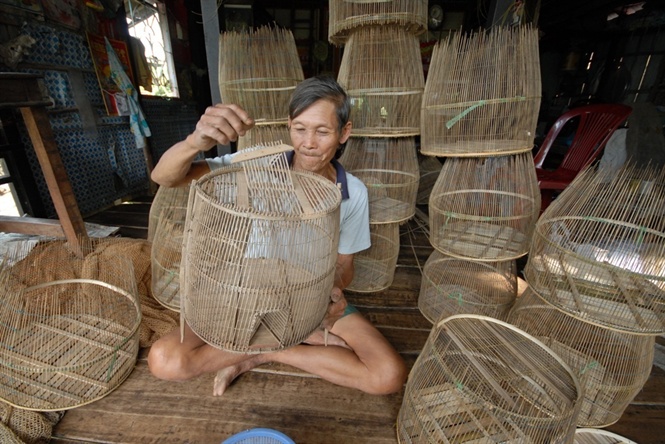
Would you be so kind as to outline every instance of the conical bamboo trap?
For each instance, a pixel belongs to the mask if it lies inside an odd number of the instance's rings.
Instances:
[[[370,224],[377,224],[402,222],[411,218],[415,213],[416,207],[415,203],[419,180],[419,173],[415,140],[411,138],[352,138],[347,141],[347,146],[340,160],[346,170],[363,181],[368,190]]]
[[[576,372],[583,390],[582,406],[576,422],[578,426],[591,427],[604,427],[618,421],[626,408],[644,386],[652,370],[655,340],[655,336],[637,335],[604,328],[582,321],[545,302],[529,287],[518,300],[510,313],[507,321],[542,341],[555,352]]]
[[[418,38],[399,26],[366,26],[354,31],[345,47],[337,80],[345,89],[351,101],[351,114],[350,119],[353,123],[351,136],[374,137],[411,137],[420,134],[420,110],[424,85],[424,75]]]
[[[212,171],[193,184],[190,194],[185,233],[180,280],[181,314],[195,333],[209,344],[225,350],[252,353],[279,350],[302,342],[320,323],[327,310],[333,285],[339,234],[339,209],[342,197],[335,184],[319,175],[301,171],[291,171],[284,155],[278,154],[244,162]],[[260,146],[236,154],[234,161],[241,159],[240,155],[261,153],[265,149]]]
[[[447,158],[430,196],[429,209],[430,241],[433,247],[445,254],[455,257],[492,262],[514,259],[527,254],[535,223],[539,215],[541,199],[531,152],[522,154],[496,157],[462,158]]]
[[[288,126],[285,124],[262,124],[261,122],[257,122],[257,124],[243,136],[239,136],[237,143],[237,150],[240,151],[259,145],[264,145],[276,142],[281,142],[288,143],[290,140],[290,136]]]
[[[118,254],[102,256],[100,252],[85,251],[85,259],[80,258],[66,246],[65,241],[55,240],[37,244],[19,243],[9,249],[0,266],[0,287],[2,291],[0,317],[0,399],[22,409],[44,411],[64,410],[80,406],[102,398],[119,386],[131,372],[136,361],[139,344],[138,334],[141,318],[136,280],[131,259]],[[85,249],[101,241],[92,239]]]
[[[180,271],[183,243],[183,238],[186,216],[186,207],[182,213],[182,219],[178,218],[163,217],[158,224],[151,247],[151,269],[152,273],[151,284],[152,295],[162,305],[171,310],[180,311]]]
[[[148,231],[147,240],[152,242],[157,227],[162,217],[173,219],[184,222],[189,194],[189,187],[162,187],[158,188],[153,199],[149,212]]]
[[[297,84],[305,79],[293,36],[291,31],[267,26],[251,31],[225,32],[220,35],[219,46],[219,86],[223,103],[237,104],[241,106],[257,121],[263,123],[286,124],[288,116],[288,106],[291,95]]]
[[[419,311],[433,324],[443,319],[456,314],[472,314],[490,316],[501,320],[505,319],[516,297],[517,291],[516,268],[515,261],[511,260],[493,263],[472,261],[450,257],[434,250],[429,257],[422,271],[422,281],[418,301]]]
[[[665,330],[665,170],[627,166],[617,172],[589,169],[582,172],[543,213],[536,225],[528,261],[525,268],[525,277],[531,287],[549,303],[578,318],[605,327],[637,334],[662,334]]]
[[[410,372],[397,422],[397,436],[400,443],[544,443],[571,443],[581,393],[577,379],[570,369],[556,354],[530,335],[504,322],[488,317],[476,315],[456,315],[440,321],[433,328],[423,349]]]
[[[361,293],[376,292],[387,288],[392,285],[400,247],[399,232],[399,224],[394,223],[390,224],[370,224],[371,247],[354,255],[354,276],[352,282],[347,286],[348,290]]]
[[[591,428],[580,428],[575,431],[573,444],[638,444],[633,441],[614,433],[608,431]]]
[[[398,25],[414,35],[419,35],[427,30],[427,18],[428,4],[427,0],[329,0],[329,15],[328,38],[330,42],[336,45],[343,45],[355,29],[373,25],[383,26],[388,25]]]
[[[434,48],[423,95],[421,125],[421,153],[434,156],[481,156],[513,154],[530,151],[533,145],[541,97],[541,82],[537,29],[526,26],[512,27],[496,27],[488,33],[479,32],[468,36],[455,32],[449,39],[438,42]]]
[[[429,199],[434,186],[440,174],[442,164],[439,158],[428,156],[418,156],[419,171],[420,175],[416,200],[416,205],[426,205],[429,203]]]

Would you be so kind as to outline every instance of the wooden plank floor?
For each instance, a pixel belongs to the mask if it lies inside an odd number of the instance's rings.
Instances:
[[[232,434],[251,427],[270,427],[284,432],[300,444],[397,443],[395,423],[403,392],[388,396],[370,396],[355,390],[338,387],[293,368],[274,364],[263,366],[240,377],[220,399],[212,396],[212,375],[181,383],[160,381],[150,375],[145,358],[146,350],[142,350],[135,369],[128,379],[115,391],[101,400],[69,411],[54,429],[53,443],[219,443]],[[401,228],[401,250],[393,284],[388,290],[370,294],[348,293],[347,298],[385,334],[411,367],[426,340],[431,326],[416,308],[422,268],[432,250],[426,234],[414,220]],[[665,371],[654,365],[651,376],[641,392],[626,410],[620,421],[607,428],[641,444],[665,443]],[[122,205],[85,220],[91,222],[119,226],[121,235],[145,239],[149,202]],[[657,346],[661,354],[665,348],[665,341],[659,336]]]

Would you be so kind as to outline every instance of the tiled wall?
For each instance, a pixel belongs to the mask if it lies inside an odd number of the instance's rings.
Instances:
[[[137,147],[128,125],[128,117],[107,116],[102,97],[85,37],[80,34],[36,23],[25,26],[23,32],[31,35],[37,42],[23,61],[18,71],[41,74],[55,105],[50,111],[51,124],[61,156],[82,214],[90,214],[110,206],[118,199],[149,192],[148,170],[143,150]],[[145,99],[143,106],[152,134],[149,143],[155,163],[164,151],[174,143],[184,138],[194,129],[198,117],[195,107],[177,100]],[[55,210],[33,149],[27,148],[26,152],[45,208],[49,216],[55,216]],[[92,115],[83,113],[75,100],[73,91],[75,87],[82,88],[92,107]],[[21,141],[27,147],[32,147],[28,135],[24,130]],[[82,85],[74,83],[76,78],[84,80]]]

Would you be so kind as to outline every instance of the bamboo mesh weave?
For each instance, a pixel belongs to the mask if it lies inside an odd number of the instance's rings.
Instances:
[[[346,171],[359,178],[366,186],[368,190],[370,224],[376,224],[402,222],[407,220],[415,214],[419,175],[417,156],[417,151],[414,138],[352,138],[347,141],[347,146],[340,160]]]
[[[578,428],[575,432],[573,444],[638,444],[633,441],[614,433],[608,431],[591,428]]]
[[[239,137],[237,143],[237,150],[241,151],[254,146],[268,144],[279,141],[285,142],[290,141],[290,136],[287,124],[267,124],[263,125],[259,121],[255,126],[244,135]]]
[[[162,187],[158,188],[151,205],[149,213],[147,241],[152,241],[154,237],[155,231],[162,217],[173,218],[178,221],[182,220],[184,222],[189,192],[189,187]]]
[[[277,154],[215,170],[195,182],[191,190],[186,224],[181,271],[181,314],[195,333],[212,346],[232,351],[255,353],[282,349],[301,342],[319,325],[327,309],[334,278],[339,232],[339,208],[342,196],[334,184],[321,176],[302,171],[290,171],[284,155]]]
[[[351,101],[351,112],[350,119],[353,123],[351,136],[374,137],[410,137],[420,134],[420,110],[424,85],[424,75],[418,38],[399,26],[367,26],[355,30],[349,39],[344,51],[337,80],[345,89]]]
[[[370,224],[371,247],[354,255],[354,276],[352,282],[347,286],[348,290],[361,293],[376,292],[387,288],[392,285],[400,247],[399,232],[399,223],[390,224]]]
[[[472,261],[450,257],[434,250],[429,257],[422,271],[422,280],[418,301],[418,307],[423,316],[434,324],[447,317],[457,314],[475,314],[489,316],[504,321],[517,295],[516,265],[514,260],[493,263]]]
[[[530,286],[549,303],[583,320],[605,327],[637,334],[662,334],[665,330],[665,206],[665,169],[639,168],[629,165],[616,172],[590,169],[583,171],[546,210],[537,222],[525,271],[525,277]]]
[[[161,218],[156,229],[153,241],[151,245],[151,269],[152,273],[151,284],[152,295],[163,306],[174,311],[180,311],[180,270],[186,214],[186,207],[182,212],[182,219],[178,218],[166,217]]]
[[[433,328],[409,375],[397,422],[397,434],[399,443],[476,443],[483,442],[555,444],[571,442],[581,394],[579,383],[570,369],[554,352],[526,333],[506,323],[489,317],[476,315],[455,315],[438,322]]]
[[[447,255],[474,260],[495,262],[517,258],[527,253],[535,223],[539,215],[541,199],[531,152],[521,154],[496,157],[462,158],[447,158],[430,196],[429,207],[430,241],[433,247]]]
[[[434,156],[477,156],[514,154],[532,150],[541,98],[541,81],[537,29],[528,26],[513,27],[496,27],[487,34],[479,32],[468,36],[456,32],[447,40],[439,41],[434,48],[423,95],[421,125],[421,153]]]
[[[353,31],[359,28],[375,25],[383,26],[388,25],[397,25],[412,34],[419,35],[427,30],[427,12],[428,4],[427,0],[329,0],[329,15],[328,38],[331,43],[338,45],[346,43]]]
[[[419,155],[418,157],[419,163],[419,171],[420,175],[418,189],[416,197],[416,205],[427,205],[432,191],[437,179],[438,179],[442,166],[442,164],[439,158]]]
[[[0,399],[14,406],[28,410],[51,411],[74,408],[102,398],[119,386],[132,371],[137,357],[139,340],[138,335],[141,318],[136,280],[131,259],[119,255],[99,256],[104,247],[94,248],[101,240],[92,238],[85,248],[85,258],[79,258],[62,240],[37,243],[19,242],[9,248],[0,265],[0,288],[2,292],[0,316]],[[106,248],[114,241],[104,238]]]
[[[629,404],[642,389],[651,372],[654,356],[655,336],[637,335],[604,328],[582,321],[547,303],[528,287],[517,301],[508,318],[508,322],[537,338],[559,355],[577,375],[583,390],[582,405],[577,420],[577,425],[587,427],[605,427],[618,421]]]
[[[293,36],[291,31],[267,26],[251,31],[230,31],[222,33],[219,40],[219,86],[223,103],[239,104],[256,120],[260,120],[266,123],[286,123],[288,115],[288,106],[291,95],[297,84],[305,79]]]

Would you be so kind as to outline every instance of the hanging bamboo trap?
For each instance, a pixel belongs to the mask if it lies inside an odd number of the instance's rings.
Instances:
[[[287,124],[261,124],[261,122],[257,122],[255,126],[244,135],[239,137],[237,143],[237,151],[241,151],[258,145],[266,145],[277,142],[285,142],[290,141],[290,136]]]
[[[418,38],[399,26],[365,26],[354,31],[345,47],[338,75],[338,81],[345,89],[351,101],[351,120],[353,124],[351,136],[374,137],[410,137],[420,134],[420,111],[424,86],[424,75]]]
[[[589,168],[581,173],[546,210],[537,222],[524,276],[531,287],[551,304],[583,320],[605,327],[637,334],[662,334],[665,329],[665,169],[637,168],[629,165],[616,172]]]
[[[408,220],[414,215],[416,207],[415,203],[419,180],[419,175],[415,140],[411,138],[352,138],[347,141],[347,146],[340,160],[346,170],[361,180],[366,186],[368,190],[370,224],[376,224],[402,222]]]
[[[420,176],[416,198],[416,205],[426,205],[429,203],[429,199],[435,183],[439,176],[442,167],[442,163],[440,159],[435,157],[419,155],[418,158]]]
[[[157,226],[162,218],[166,218],[184,222],[185,218],[189,191],[189,187],[166,187],[160,186],[156,192],[151,205],[149,213],[148,230],[147,240],[152,242]]]
[[[450,257],[434,250],[429,257],[422,271],[422,281],[418,301],[418,309],[433,325],[443,319],[456,314],[472,314],[490,316],[504,321],[516,297],[517,292],[516,269],[515,261],[511,260],[493,263],[472,261]]]
[[[256,120],[264,124],[283,124],[287,123],[289,99],[297,84],[304,80],[304,77],[293,34],[288,30],[265,26],[252,31],[232,31],[221,33],[219,41],[219,84],[221,96],[224,103],[237,104],[241,106]]]
[[[328,40],[335,45],[342,45],[346,43],[353,31],[363,27],[375,25],[381,26],[396,25],[414,35],[419,35],[427,30],[427,18],[428,4],[427,0],[330,0],[329,5]]]
[[[29,410],[48,411],[71,409],[102,398],[119,386],[131,372],[136,361],[139,343],[138,333],[141,319],[140,309],[137,299],[138,294],[132,261],[118,253],[118,249],[112,254],[103,254],[103,250],[114,243],[110,240],[91,239],[84,258],[79,258],[61,239],[36,244],[19,242],[8,250],[0,266],[0,287],[2,291],[0,317],[0,399],[16,407]],[[103,240],[102,249],[96,248]]]
[[[394,223],[390,224],[370,224],[371,247],[354,255],[354,276],[352,282],[347,286],[348,290],[361,293],[376,292],[390,287],[393,281],[400,246],[399,233],[399,224]]]
[[[580,428],[575,431],[573,444],[637,444],[635,442],[617,434],[604,430],[592,428]]]
[[[583,390],[582,406],[576,422],[578,426],[591,427],[605,427],[618,421],[629,404],[643,388],[651,372],[653,363],[655,336],[636,335],[596,326],[578,319],[547,303],[528,287],[517,301],[508,318],[508,322],[537,338],[559,355],[577,375]]]
[[[509,324],[489,317],[476,315],[455,315],[440,321],[434,326],[410,373],[397,421],[397,434],[399,443],[477,443],[481,442],[522,443],[571,443],[581,394],[577,379],[568,366],[551,350],[531,336]]]
[[[430,241],[433,247],[445,254],[456,257],[474,260],[495,262],[517,258],[527,253],[535,223],[539,214],[541,200],[531,152],[516,155],[479,158],[446,158],[430,196],[429,209]]]
[[[225,350],[252,353],[279,350],[302,342],[320,323],[327,310],[334,278],[339,232],[339,210],[341,195],[335,184],[321,176],[303,171],[291,171],[284,155],[278,152],[293,149],[285,144],[248,148],[234,156],[234,164],[208,173],[192,185],[187,216],[180,279],[181,314],[195,333],[211,345]]]
[[[533,145],[541,97],[540,67],[537,29],[527,26],[513,27],[496,27],[488,33],[480,32],[470,35],[455,32],[449,39],[440,41],[434,47],[423,96],[421,124],[421,154],[436,156],[483,156],[513,154],[530,151]]]

